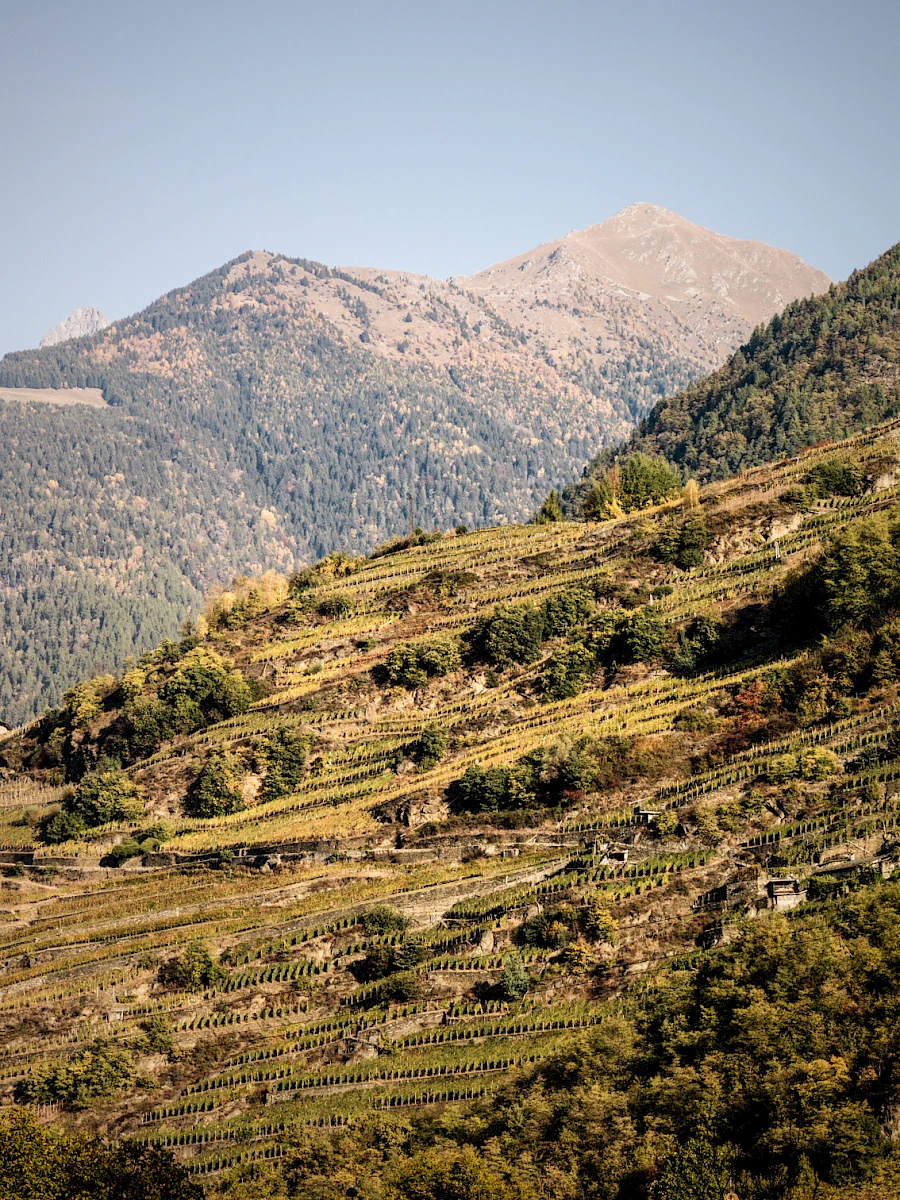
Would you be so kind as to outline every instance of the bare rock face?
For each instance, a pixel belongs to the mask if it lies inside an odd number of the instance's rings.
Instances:
[[[52,346],[71,339],[94,334],[108,327],[112,322],[101,311],[93,307],[79,307],[66,318],[47,332],[41,339],[39,344],[41,348]]]

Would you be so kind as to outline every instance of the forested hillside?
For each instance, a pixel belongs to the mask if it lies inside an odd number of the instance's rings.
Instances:
[[[897,1193],[900,781],[900,429],[896,420],[862,435],[699,488],[640,453],[621,464],[621,492],[636,508],[601,521],[542,520],[531,525],[414,535],[363,556],[331,555],[289,577],[250,580],[209,604],[192,630],[69,690],[60,705],[0,744],[0,866],[5,904],[0,930],[0,1100],[85,1136],[111,1135],[114,1162],[151,1161],[151,1150],[171,1151],[208,1195],[234,1199],[373,1200],[720,1200],[726,1188],[749,1200],[835,1200]],[[20,1126],[39,1168],[40,1138],[20,1116],[0,1124],[0,1139]]]
[[[366,304],[382,298],[383,289],[313,264],[247,255],[94,337],[7,356],[0,364],[0,386],[18,388],[101,388],[108,410],[0,402],[0,504],[4,535],[0,582],[5,617],[0,652],[0,716],[15,723],[58,697],[70,682],[172,632],[200,593],[238,573],[286,569],[336,547],[361,550],[413,523],[449,527],[512,520],[527,513],[550,481],[575,469],[603,438],[628,429],[606,402],[589,397],[572,423],[573,388],[549,370],[516,359],[517,335],[470,301],[470,321],[497,352],[462,355],[442,369],[417,356],[408,334],[388,357],[366,347]],[[473,337],[464,312],[423,295],[421,325],[440,328],[460,349]],[[339,329],[343,309],[351,309],[362,333]]]
[[[535,251],[535,258],[455,282],[369,268],[345,271],[265,253],[248,254],[91,337],[7,356],[0,364],[0,606],[0,721],[16,723],[32,715],[82,675],[112,666],[129,647],[139,652],[175,630],[200,595],[242,573],[287,569],[337,548],[357,554],[412,525],[448,528],[522,520],[551,487],[577,474],[599,447],[621,439],[656,400],[716,366],[749,330],[752,314],[771,311],[782,298],[825,286],[825,277],[784,251],[716,236],[654,206],[634,206],[615,219]],[[100,389],[108,409],[63,405],[79,387]]]
[[[592,480],[603,477],[617,456],[637,451],[662,456],[699,481],[717,479],[827,440],[837,440],[887,419],[900,412],[900,244],[843,283],[832,286],[825,295],[795,301],[756,332],[721,369],[659,403],[621,449],[602,451],[585,472],[585,481],[565,494],[570,506],[586,495]]]

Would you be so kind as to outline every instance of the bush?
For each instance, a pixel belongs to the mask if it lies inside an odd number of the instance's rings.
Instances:
[[[614,643],[614,651],[620,660],[627,663],[644,662],[651,662],[661,656],[666,641],[667,629],[663,618],[648,605],[631,612],[619,627]]]
[[[576,643],[562,646],[554,650],[542,675],[541,682],[543,693],[552,701],[576,696],[582,691],[595,666],[594,657],[583,643]]]
[[[394,686],[401,686],[411,689],[424,685],[430,678],[443,676],[459,668],[462,663],[458,644],[454,638],[440,637],[421,643],[401,643],[392,648],[384,662],[374,673],[386,682]]]
[[[129,859],[139,856],[144,852],[142,847],[134,838],[128,838],[112,847],[107,856],[117,866]]]
[[[206,947],[199,943],[192,943],[177,957],[169,961],[162,966],[159,973],[160,982],[169,987],[190,991],[199,991],[212,986],[224,977],[224,971],[213,959]]]
[[[188,808],[192,815],[205,818],[227,815],[241,810],[245,805],[239,786],[242,773],[242,764],[236,756],[228,752],[216,752],[208,759],[188,793]]]
[[[32,1112],[8,1107],[0,1116],[0,1196],[25,1200],[160,1200],[203,1200],[202,1190],[191,1179],[187,1168],[176,1163],[170,1150],[147,1143],[123,1141],[111,1144],[70,1131],[62,1134],[37,1121]]]
[[[467,636],[467,640],[477,658],[501,668],[533,662],[539,656],[545,628],[545,612],[526,602],[511,606],[498,606],[490,617],[482,618]]]
[[[178,668],[160,689],[159,698],[168,710],[168,723],[174,732],[189,733],[204,726],[244,712],[249,705],[251,698],[250,689],[240,672],[220,656],[202,647],[196,647],[184,656]]]
[[[260,800],[265,801],[273,800],[296,791],[302,780],[307,751],[307,739],[288,730],[280,730],[263,742],[259,748],[259,755],[265,768],[265,775],[260,793]]]
[[[552,523],[561,521],[563,516],[558,493],[553,489],[546,498],[537,513],[532,519],[532,523],[539,524]]]
[[[679,474],[669,466],[665,459],[638,452],[626,458],[620,469],[618,495],[623,509],[627,512],[644,507],[661,503],[680,492],[681,482]]]
[[[63,804],[68,811],[79,816],[90,826],[95,826],[121,820],[132,820],[142,815],[143,807],[138,787],[121,769],[113,768],[87,774],[77,786],[72,797]]]
[[[88,830],[88,825],[80,815],[63,810],[51,816],[44,821],[41,828],[41,839],[48,844],[57,844],[70,840],[80,840]]]
[[[422,732],[419,737],[410,747],[409,755],[421,771],[430,770],[446,754],[449,747],[449,737],[445,730],[438,726],[428,726]]]
[[[665,526],[657,542],[656,549],[657,556],[662,562],[673,563],[683,569],[687,569],[702,565],[710,538],[704,517],[698,508],[689,512],[680,522],[674,520]]]
[[[340,619],[349,615],[353,608],[353,603],[348,593],[336,593],[320,601],[317,610],[320,615],[328,619]]]
[[[407,929],[410,923],[410,919],[389,905],[378,905],[369,910],[362,916],[361,921],[365,932],[368,937],[373,937],[388,933]]]
[[[131,1085],[135,1077],[134,1065],[130,1053],[111,1040],[97,1039],[65,1061],[50,1064],[39,1068],[35,1075],[22,1081],[17,1088],[17,1098],[22,1102],[40,1104],[60,1103],[69,1109],[85,1109],[96,1099],[110,1098],[117,1092]]]
[[[526,993],[530,985],[530,978],[521,955],[515,952],[511,952],[504,958],[502,975],[500,981],[500,992],[504,999],[512,1002],[520,1000]]]

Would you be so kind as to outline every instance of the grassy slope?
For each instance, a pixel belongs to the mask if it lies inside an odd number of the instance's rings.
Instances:
[[[784,788],[766,785],[765,767],[777,753],[828,745],[845,762],[869,739],[880,746],[900,713],[896,684],[858,698],[842,720],[784,729],[780,741],[729,752],[723,738],[741,730],[727,695],[768,668],[786,664],[782,647],[761,637],[754,656],[690,680],[640,666],[593,680],[579,697],[547,704],[535,695],[540,665],[503,672],[491,688],[479,671],[460,671],[413,694],[376,688],[368,672],[394,644],[442,631],[459,633],[499,602],[543,598],[572,583],[608,577],[624,588],[672,586],[658,605],[671,623],[712,611],[753,620],[784,576],[852,518],[896,504],[897,487],[817,504],[796,516],[784,494],[834,447],[711,485],[703,494],[705,518],[717,538],[706,566],[686,573],[660,565],[647,553],[667,512],[656,510],[601,525],[563,524],[489,529],[364,561],[350,575],[321,580],[316,599],[344,592],[354,605],[347,617],[285,626],[277,609],[212,643],[251,676],[264,677],[273,691],[242,716],[169,744],[130,771],[146,790],[151,815],[169,814],[177,827],[168,864],[108,871],[98,866],[102,841],[39,849],[25,877],[4,880],[7,907],[0,950],[6,969],[0,997],[4,1087],[112,1027],[119,1039],[134,1038],[147,1014],[166,1013],[186,1054],[174,1065],[150,1056],[141,1063],[158,1085],[99,1105],[78,1119],[119,1133],[130,1129],[174,1145],[208,1176],[235,1159],[277,1153],[294,1124],[339,1121],[377,1107],[425,1107],[497,1087],[519,1064],[549,1054],[571,1028],[588,1027],[610,1013],[611,1002],[639,1005],[641,990],[696,953],[696,939],[722,912],[695,902],[749,865],[753,893],[766,874],[790,868],[804,878],[822,853],[872,853],[893,844],[898,800],[889,787],[897,764],[873,767],[845,782],[888,779],[887,799],[865,801],[856,790],[837,807],[826,798],[832,780],[806,786],[801,800],[784,801]],[[508,764],[531,748],[584,734],[634,736],[669,759],[668,774],[584,796],[533,829],[499,829],[484,819],[448,820],[443,790],[471,764]],[[314,741],[307,774],[297,794],[203,822],[178,815],[186,786],[212,747],[244,747],[253,736],[283,725],[303,729]],[[477,987],[497,982],[504,953],[530,904],[606,897],[620,926],[615,949],[602,950],[605,970],[575,975],[550,950],[527,951],[534,985],[521,1005],[483,1004]],[[408,913],[428,945],[424,995],[413,1004],[371,1005],[348,968],[363,952],[359,913],[386,901]],[[226,983],[204,993],[166,992],[154,981],[160,961],[195,938],[230,956]],[[0,790],[5,846],[27,848],[34,818],[59,796],[45,781],[10,774]],[[396,754],[427,724],[451,733],[452,752],[424,775],[395,768]],[[897,456],[895,425],[856,438],[839,452],[882,474]],[[756,786],[767,802],[757,814],[711,836],[697,813],[717,813]],[[684,832],[657,839],[632,816],[634,804],[678,806]],[[414,585],[435,569],[469,571],[478,581],[444,599]],[[680,733],[672,724],[685,709],[705,706],[715,714],[712,731]],[[608,842],[630,848],[627,865],[604,864],[593,845]],[[709,767],[691,775],[690,758],[718,746]],[[237,855],[228,869],[208,870],[223,847]],[[9,763],[29,741],[27,736],[2,747]],[[280,849],[274,871],[259,866]],[[106,829],[107,844],[128,830]]]

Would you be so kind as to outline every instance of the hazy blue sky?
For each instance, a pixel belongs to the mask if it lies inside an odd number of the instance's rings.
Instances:
[[[655,0],[455,1],[267,0],[2,0],[0,89],[2,289],[0,293],[0,352],[28,346],[77,305],[93,304],[118,317],[249,248],[259,247],[344,265],[369,264],[444,275],[468,272],[605,217],[636,200],[653,201],[720,232],[786,246],[838,279],[900,239],[900,4],[886,0]]]

